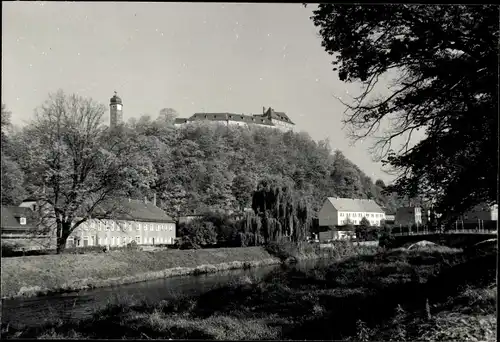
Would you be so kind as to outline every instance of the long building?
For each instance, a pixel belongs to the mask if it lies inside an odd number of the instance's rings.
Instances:
[[[67,247],[106,246],[123,246],[133,241],[140,245],[174,244],[176,236],[176,222],[153,202],[144,199],[144,201],[124,198],[110,200],[97,207],[93,215],[71,232],[67,240]],[[13,242],[14,236],[8,235],[15,232],[14,228],[25,236],[23,241],[32,236],[38,231],[50,231],[52,246],[55,241],[55,229],[53,220],[45,219],[45,227],[35,224],[37,214],[41,209],[41,205],[38,201],[30,199],[24,201],[17,210],[25,214],[16,221],[10,220],[5,222],[20,222],[16,225],[8,223],[4,225],[3,212],[13,212],[12,208],[2,208],[2,237],[9,237]],[[27,221],[24,217],[32,217],[31,224],[21,227],[22,223]],[[50,215],[50,208],[45,208],[46,212]],[[34,245],[32,237],[30,245]],[[18,237],[17,241],[21,241]]]
[[[258,126],[278,129],[284,131],[293,130],[295,125],[284,112],[276,112],[273,108],[269,107],[267,110],[263,107],[263,114],[254,114],[248,115],[237,113],[196,113],[188,118],[179,118],[175,119],[174,125],[178,127],[195,122],[209,122],[220,123],[228,126],[232,125],[243,126],[253,125]]]

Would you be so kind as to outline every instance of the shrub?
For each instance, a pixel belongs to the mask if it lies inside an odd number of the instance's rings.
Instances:
[[[386,227],[384,227],[381,232],[380,236],[379,237],[379,246],[385,248],[390,248],[395,239],[391,232],[391,229],[389,229]]]

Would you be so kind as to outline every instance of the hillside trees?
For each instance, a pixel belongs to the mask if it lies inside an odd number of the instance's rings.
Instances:
[[[105,111],[105,107],[88,98],[84,98],[76,95],[67,95],[61,91],[50,95],[48,101],[37,110],[35,119],[24,129],[21,135],[22,146],[17,157],[21,167],[26,174],[30,194],[50,206],[49,214],[57,233],[57,253],[64,249],[68,236],[93,213],[111,200],[132,194],[135,189],[147,189],[154,181],[155,173],[150,160],[141,148],[129,141],[130,136],[121,130],[109,131],[102,124],[102,117]],[[111,216],[119,212],[121,208],[108,204],[106,213]]]
[[[390,126],[374,146],[382,159],[400,174],[395,182],[389,189],[413,197],[421,193],[433,200],[444,217],[460,213],[480,202],[495,203],[497,196],[498,91],[498,52],[499,8],[493,5],[454,6],[442,5],[356,5],[320,4],[313,13],[312,20],[319,29],[324,50],[335,57],[333,64],[341,81],[362,83],[363,92],[350,104],[346,103],[349,111],[344,121],[351,129],[352,138],[359,139],[372,135],[388,121]],[[388,94],[377,90],[378,81],[391,74],[396,76]],[[419,130],[426,132],[424,138],[413,147],[409,146],[410,136]],[[403,137],[406,142],[400,150],[394,150],[390,144]]]
[[[12,137],[9,137],[8,132],[11,126],[11,112],[7,110],[6,105],[2,103],[1,108],[1,188],[1,201],[2,205],[18,205],[24,198],[26,194],[24,187],[24,173],[20,168],[15,158],[13,158],[13,148]]]

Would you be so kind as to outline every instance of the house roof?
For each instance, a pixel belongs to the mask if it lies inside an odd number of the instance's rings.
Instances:
[[[294,124],[284,112],[278,112],[274,111],[274,109],[270,107],[265,113],[264,115],[270,118]]]
[[[328,197],[328,201],[339,211],[360,212],[368,212],[385,213],[382,209],[375,201],[366,199],[356,199],[344,198]]]
[[[138,221],[161,222],[173,223],[176,222],[160,208],[149,202],[146,203],[140,200],[126,199],[116,199],[118,200],[109,201],[96,209],[94,217],[97,218],[111,218],[121,220],[134,220]],[[111,210],[112,211],[112,215],[104,215]]]
[[[231,113],[225,112],[227,113],[196,113],[191,116],[187,121],[200,121],[204,120],[217,121],[230,121],[243,122],[264,125],[275,126],[270,119],[266,117],[260,117],[242,114],[240,113]]]
[[[13,206],[1,206],[1,218],[0,220],[2,229],[30,229],[35,228],[36,224],[36,217],[34,212],[30,208],[26,208]],[[19,221],[20,217],[26,217],[26,225],[21,225]]]
[[[247,115],[240,113],[231,113],[227,112],[221,113],[194,113],[191,117],[187,118],[176,118],[175,121],[176,124],[180,124],[192,121],[202,121],[206,120],[213,121],[232,121],[249,123],[270,126],[275,126],[272,121],[272,119],[294,124],[284,112],[275,112],[271,107],[263,114],[257,114]]]
[[[175,118],[174,123],[175,124],[182,124],[187,122],[189,120],[185,118]]]

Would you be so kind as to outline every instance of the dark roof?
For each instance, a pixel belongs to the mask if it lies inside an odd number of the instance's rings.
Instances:
[[[196,113],[191,116],[187,121],[202,121],[206,120],[213,121],[232,121],[249,123],[262,125],[275,126],[270,119],[262,116],[258,117],[254,115],[247,115],[239,113],[229,113]]]
[[[171,223],[176,222],[170,217],[164,211],[149,201],[146,203],[140,200],[119,199],[102,205],[96,209],[96,213],[93,217],[100,218],[110,218],[122,220],[130,220],[156,222],[167,222]],[[105,215],[106,212],[113,212],[109,215]]]
[[[110,99],[110,103],[113,104],[122,104],[122,102],[121,98],[116,95],[116,92],[115,95]]]
[[[277,112],[273,110],[270,106],[267,111],[262,115],[264,115],[270,118],[282,121],[289,123],[294,124],[284,112]]]
[[[1,229],[8,228],[30,229],[36,227],[36,217],[34,212],[29,208],[20,207],[12,206],[1,206]],[[19,221],[20,217],[26,217],[26,225],[21,225]]]
[[[175,124],[181,124],[186,123],[188,119],[184,118],[175,118],[174,123]]]

